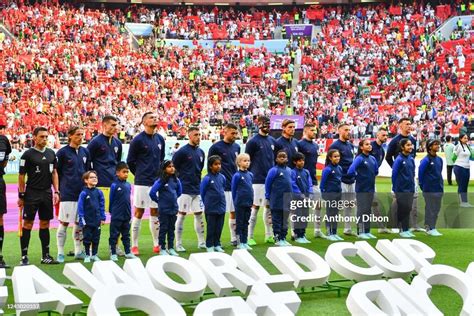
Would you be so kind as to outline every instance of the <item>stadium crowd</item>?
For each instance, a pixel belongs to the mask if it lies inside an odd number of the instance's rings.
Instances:
[[[396,121],[403,116],[413,117],[413,134],[420,138],[430,136],[458,135],[460,129],[474,123],[472,118],[471,71],[471,38],[464,39],[455,47],[443,47],[439,34],[430,35],[443,21],[429,5],[422,7],[404,6],[401,14],[393,13],[388,6],[356,6],[349,12],[343,12],[342,6],[325,9],[321,32],[315,40],[293,39],[283,54],[272,54],[261,48],[241,48],[223,44],[210,49],[168,47],[150,40],[136,51],[122,32],[124,22],[153,22],[157,25],[156,32],[166,34],[188,32],[202,23],[204,27],[203,39],[212,23],[228,30],[223,38],[232,39],[232,20],[239,25],[235,35],[237,39],[256,32],[248,23],[268,26],[289,23],[309,22],[305,7],[291,11],[251,11],[247,14],[234,8],[214,9],[179,7],[173,11],[147,9],[140,6],[131,6],[129,10],[93,9],[68,5],[35,5],[26,6],[12,5],[2,10],[2,18],[17,40],[2,36],[0,53],[1,57],[2,105],[0,113],[6,117],[8,129],[6,133],[15,145],[27,143],[33,126],[41,125],[48,126],[52,135],[64,137],[69,126],[78,124],[86,127],[86,142],[100,131],[100,117],[111,114],[118,116],[125,135],[132,136],[139,132],[140,114],[147,110],[157,111],[162,120],[159,127],[162,134],[185,136],[185,126],[198,123],[203,130],[203,139],[217,139],[220,132],[216,125],[232,121],[251,130],[256,130],[255,119],[257,115],[294,113],[304,115],[317,126],[318,136],[331,138],[335,133],[334,125],[343,120],[351,123],[352,135],[356,138],[366,135],[374,136],[380,127],[386,127],[393,135],[396,131]],[[300,60],[299,83],[293,91],[291,83]]]

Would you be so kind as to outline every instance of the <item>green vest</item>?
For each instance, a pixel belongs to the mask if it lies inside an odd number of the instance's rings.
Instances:
[[[121,131],[119,134],[119,139],[124,140],[125,138],[125,131]]]
[[[293,113],[293,108],[291,107],[287,107],[286,111],[287,113],[285,114],[289,115],[292,115]]]
[[[294,51],[291,52],[291,57],[294,58],[296,57],[296,52]]]
[[[287,79],[288,81],[292,81],[292,74],[290,73],[287,74]]]
[[[299,15],[297,12],[294,17],[295,22],[296,21],[299,21]]]
[[[474,10],[474,2],[470,2],[469,5],[469,10],[471,11],[471,15]]]
[[[245,126],[242,130],[242,137],[248,137],[248,130]]]
[[[289,97],[287,98],[291,97],[291,88],[287,88],[285,91],[286,97]]]
[[[194,70],[193,72],[192,70],[189,74],[189,80],[192,81],[194,80],[195,76]]]
[[[144,44],[144,39],[143,38],[139,38],[138,41],[138,45],[141,46]]]
[[[463,2],[461,5],[461,12],[464,12],[466,10],[466,6]]]
[[[457,22],[458,27],[462,27],[463,22],[462,24],[462,20],[459,19]]]
[[[128,11],[127,14],[127,18],[130,19],[132,15],[131,11]]]

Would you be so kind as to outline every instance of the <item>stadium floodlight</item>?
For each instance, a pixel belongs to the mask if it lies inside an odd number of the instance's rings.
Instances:
[[[306,2],[303,4],[308,5],[316,5],[321,3],[318,1],[308,1],[310,2]]]
[[[271,2],[273,3],[268,3],[269,6],[280,6],[284,4],[281,2]]]
[[[217,5],[215,6],[229,6],[229,3],[217,2],[213,4]]]
[[[190,6],[194,5],[194,3],[188,2],[187,2],[183,4],[186,4],[184,5]]]

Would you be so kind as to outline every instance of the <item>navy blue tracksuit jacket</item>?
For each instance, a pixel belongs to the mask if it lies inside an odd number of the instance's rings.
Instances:
[[[291,169],[286,166],[275,165],[275,167],[271,168],[267,176],[265,183],[265,198],[270,200],[270,208],[272,209],[285,210],[284,200],[285,194],[289,194],[292,192],[291,179]]]
[[[234,204],[235,208],[242,207],[251,207],[253,203],[254,194],[252,185],[253,177],[252,172],[239,170],[233,176],[231,184],[232,197]]]
[[[61,201],[78,201],[79,195],[83,188],[82,174],[91,169],[91,158],[88,150],[80,145],[77,150],[69,145],[61,148],[57,153],[57,170],[59,178],[59,187],[61,194]]]
[[[280,136],[276,141],[276,146],[274,152],[275,159],[278,151],[283,150],[287,153],[288,160],[289,162],[288,164],[290,168],[294,168],[293,157],[298,151],[298,142],[293,138],[289,139],[282,136]]]
[[[144,132],[142,132],[134,137],[130,144],[127,158],[127,162],[131,172],[135,175],[134,185],[148,186],[152,186],[157,177],[160,165],[165,157],[165,141],[163,137],[157,133],[151,135]]]
[[[121,161],[122,151],[122,143],[115,137],[108,137],[103,134],[100,134],[92,139],[87,148],[89,151],[92,163],[92,169],[96,171],[98,176],[98,182],[97,186],[102,187],[110,187],[115,178],[116,171],[115,168],[117,163]]]
[[[209,172],[202,181],[200,188],[200,192],[201,196],[204,206],[204,212],[207,214],[221,215],[225,214],[226,208],[226,204],[224,191],[226,180],[224,176],[220,173],[214,174]]]
[[[420,187],[423,192],[438,192],[436,193],[444,192],[444,183],[442,175],[443,165],[442,159],[438,156],[432,156],[428,154],[427,156],[422,159],[419,166],[419,170],[418,174],[419,182]]]
[[[337,165],[329,164],[323,169],[322,174],[320,185],[320,189],[322,193],[334,193],[332,192],[338,193],[342,192],[341,183],[342,174],[342,170],[341,166]]]
[[[131,185],[126,181],[122,181],[117,179],[117,180],[113,182],[110,188],[109,199],[109,212],[111,216],[112,221],[116,220],[121,221],[130,221],[131,217],[131,203],[130,199],[131,191]]]
[[[316,174],[317,166],[317,161],[319,154],[319,148],[318,144],[312,141],[306,139],[302,139],[297,143],[298,147],[298,151],[305,155],[305,160],[304,169],[308,170],[310,174],[313,185],[318,185],[318,182]]]
[[[395,193],[415,193],[415,163],[414,159],[412,155],[407,156],[401,153],[400,153],[396,159],[393,165],[392,170],[392,191]]]
[[[214,155],[218,155],[221,159],[221,172],[225,177],[227,181],[225,187],[225,191],[231,191],[231,183],[233,175],[237,172],[236,159],[237,155],[240,154],[241,149],[239,145],[235,143],[227,143],[223,140],[217,142],[211,146],[208,152],[208,157]]]
[[[354,158],[353,159],[354,153],[353,155],[354,148],[353,144],[348,141],[344,142],[337,140],[328,149],[337,149],[340,153],[341,157],[339,165],[342,169],[342,177],[341,181],[346,184],[351,184],[355,182],[355,177],[347,175],[347,172],[352,163]]]
[[[151,189],[149,194],[151,199],[158,204],[160,210],[160,214],[172,215],[176,215],[178,212],[178,207],[177,200],[180,195],[181,197],[182,189],[180,180],[175,177],[170,177],[165,184],[162,178],[158,179],[154,184]]]
[[[253,184],[264,184],[267,175],[269,170],[274,166],[274,150],[276,146],[276,140],[271,136],[264,136],[257,134],[251,138],[247,143],[245,148],[245,152],[250,155],[251,163],[249,170],[254,175],[253,180]]]
[[[105,203],[103,194],[100,190],[95,187],[93,188],[89,188],[85,187],[80,194],[78,201],[78,210],[79,218],[80,222],[84,225],[95,227],[100,227],[101,221],[105,221],[106,217],[105,214],[104,203]]]
[[[410,135],[406,137],[401,135],[402,134],[398,134],[391,140],[387,148],[386,159],[387,163],[393,168],[394,161],[398,156],[400,152],[399,146],[399,142],[404,138],[409,138],[412,143],[414,147],[412,152],[411,155],[414,159],[416,156],[416,139],[412,136]]]
[[[350,167],[347,173],[350,176],[354,176],[356,180],[355,187],[355,192],[375,192],[375,179],[378,174],[378,163],[374,156],[370,155],[360,154],[356,158]]]
[[[182,185],[182,193],[190,195],[199,195],[200,193],[201,173],[204,166],[205,158],[205,154],[203,150],[196,146],[191,146],[189,143],[181,148],[174,154],[172,159]]]

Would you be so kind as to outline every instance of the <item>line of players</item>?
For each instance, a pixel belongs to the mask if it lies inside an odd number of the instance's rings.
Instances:
[[[24,208],[21,243],[22,264],[28,264],[27,254],[32,225],[37,211],[40,219],[40,237],[43,255],[42,264],[55,264],[64,261],[64,247],[68,224],[73,223],[74,255],[78,260],[85,255],[82,249],[82,230],[77,221],[77,201],[83,186],[82,175],[91,169],[96,171],[99,181],[97,185],[104,193],[107,210],[110,186],[115,178],[115,168],[122,155],[122,145],[115,135],[117,131],[117,119],[107,115],[103,120],[103,132],[94,138],[86,148],[82,147],[84,132],[79,126],[68,130],[69,144],[58,151],[57,157],[51,149],[46,148],[48,134],[46,128],[36,128],[33,134],[35,146],[24,153],[20,162],[19,189],[18,205]],[[274,165],[276,153],[282,150],[286,152],[290,167],[294,167],[292,158],[298,151],[305,155],[304,166],[309,172],[315,193],[319,192],[316,175],[316,167],[318,155],[318,146],[315,142],[315,127],[310,124],[304,125],[303,138],[299,141],[294,140],[295,122],[287,119],[282,124],[282,135],[277,140],[270,136],[270,123],[268,117],[259,117],[258,122],[259,132],[247,142],[245,150],[251,161],[250,170],[253,174],[254,199],[248,227],[248,242],[250,246],[256,245],[253,232],[257,221],[258,208],[263,207],[263,220],[265,228],[265,242],[274,243],[269,202],[265,195],[265,180],[269,171]],[[159,225],[157,204],[150,199],[149,193],[165,155],[165,140],[155,131],[158,121],[157,114],[146,112],[142,119],[144,130],[131,141],[127,162],[135,178],[134,200],[135,210],[131,225],[133,255],[139,255],[138,242],[141,219],[146,208],[150,208],[150,226],[155,254],[160,251],[158,240]],[[179,212],[176,223],[176,251],[185,251],[182,242],[183,224],[186,215],[192,213],[199,248],[206,248],[204,237],[203,207],[199,189],[206,154],[199,147],[201,135],[198,128],[192,127],[188,130],[189,143],[174,153],[173,162],[182,185],[182,194],[178,201]],[[230,187],[232,176],[237,171],[236,159],[241,147],[235,143],[238,134],[236,125],[230,124],[225,127],[224,140],[215,143],[209,150],[209,156],[218,155],[222,162],[222,173],[226,179],[225,189],[226,209],[230,212],[229,223],[232,245],[237,244],[235,215]],[[354,177],[346,174],[355,157],[353,147],[349,140],[350,131],[348,125],[342,124],[339,128],[339,138],[329,149],[337,149],[341,155],[342,179],[342,192],[355,193]],[[58,255],[56,261],[49,255],[49,222],[54,216],[52,207],[60,199],[58,218],[61,223],[57,231]],[[398,154],[398,143],[402,138],[410,139],[408,118],[399,121],[400,132],[389,145],[386,159],[390,163]],[[382,145],[387,141],[387,132],[381,129],[372,145],[371,153],[380,165],[385,155]],[[314,237],[327,237],[321,232],[319,220],[315,226]],[[345,223],[344,234],[353,235],[350,223]],[[0,226],[0,249],[2,240],[3,226]],[[352,209],[345,209],[345,215],[351,214]],[[385,227],[381,227],[381,232],[389,232]],[[320,217],[320,207],[315,210]],[[117,246],[117,254],[122,254]],[[25,174],[27,179],[25,188]]]

